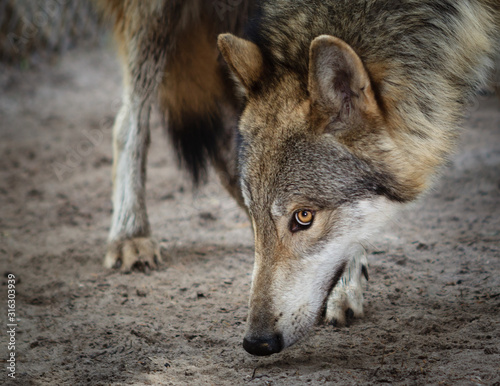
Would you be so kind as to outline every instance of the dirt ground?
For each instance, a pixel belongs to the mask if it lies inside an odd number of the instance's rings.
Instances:
[[[186,176],[178,170],[158,121],[154,119],[148,174],[148,207],[154,234],[161,241],[164,263],[157,272],[122,274],[102,269],[111,210],[111,124],[119,105],[121,74],[112,49],[74,50],[59,61],[36,70],[0,69],[0,186],[1,330],[6,331],[7,273],[17,277],[16,290],[16,380],[9,383],[21,385],[104,384],[228,385],[389,384],[500,385],[500,101],[480,96],[467,122],[459,150],[433,191],[424,199],[407,210],[375,240],[369,251],[370,280],[366,288],[366,315],[345,328],[319,325],[308,338],[279,354],[264,358],[252,357],[242,349],[253,256],[252,234],[247,218],[214,178],[194,194]],[[7,340],[2,332],[0,383],[7,381]]]

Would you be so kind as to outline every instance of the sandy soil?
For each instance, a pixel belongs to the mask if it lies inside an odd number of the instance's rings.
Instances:
[[[1,330],[6,330],[7,272],[16,276],[18,330],[16,336],[17,369],[15,385],[101,384],[196,384],[233,385],[366,384],[389,383],[393,384],[500,385],[500,103],[494,98],[479,97],[467,122],[461,146],[434,191],[399,217],[371,246],[369,257],[371,279],[366,290],[366,316],[343,329],[325,325],[316,327],[310,337],[282,353],[266,358],[254,358],[241,348],[252,268],[252,234],[246,217],[214,179],[196,193],[176,164],[156,119],[153,123],[153,138],[148,171],[148,207],[155,236],[161,241],[164,263],[159,271],[124,275],[101,268],[110,218],[111,123],[119,105],[121,74],[112,50],[97,49],[73,52],[54,65],[22,72],[4,69],[0,74],[0,186]],[[6,380],[7,343],[2,333],[0,382]]]

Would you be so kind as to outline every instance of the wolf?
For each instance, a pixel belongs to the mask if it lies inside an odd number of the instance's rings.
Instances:
[[[260,1],[228,0],[221,18],[220,2],[178,1],[98,0],[101,10],[113,16],[124,69],[123,105],[114,125],[113,202],[114,208],[105,267],[126,270],[140,266],[156,267],[161,260],[158,245],[151,236],[144,198],[149,114],[153,102],[159,106],[182,163],[190,169],[194,182],[202,180],[208,163],[213,164],[227,189],[249,214],[255,238],[255,257],[244,349],[254,355],[268,355],[280,352],[304,337],[319,320],[343,323],[347,313],[363,316],[362,282],[368,276],[364,246],[399,209],[421,197],[430,188],[454,148],[463,114],[477,90],[486,84],[498,50],[500,31],[500,4],[495,0],[276,0]]]

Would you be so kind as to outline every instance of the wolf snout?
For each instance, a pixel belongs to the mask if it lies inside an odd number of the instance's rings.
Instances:
[[[249,336],[245,337],[243,341],[243,346],[245,350],[249,353],[253,355],[260,356],[267,356],[276,353],[278,353],[284,348],[283,337],[280,333],[262,337],[257,337]]]

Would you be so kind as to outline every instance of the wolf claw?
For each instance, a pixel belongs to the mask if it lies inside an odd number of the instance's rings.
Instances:
[[[108,250],[104,262],[104,266],[107,268],[111,268],[118,269],[123,272],[128,272],[135,270],[142,272],[147,272],[152,269],[157,269],[162,260],[158,243],[154,239],[141,237],[141,238],[126,239],[113,242],[108,245]]]
[[[355,318],[359,318],[363,316],[363,289],[362,285],[364,277],[368,281],[368,275],[366,255],[364,253],[354,258],[350,261],[343,275],[336,286],[332,291],[328,298],[325,319],[326,323],[337,327],[347,325]]]

